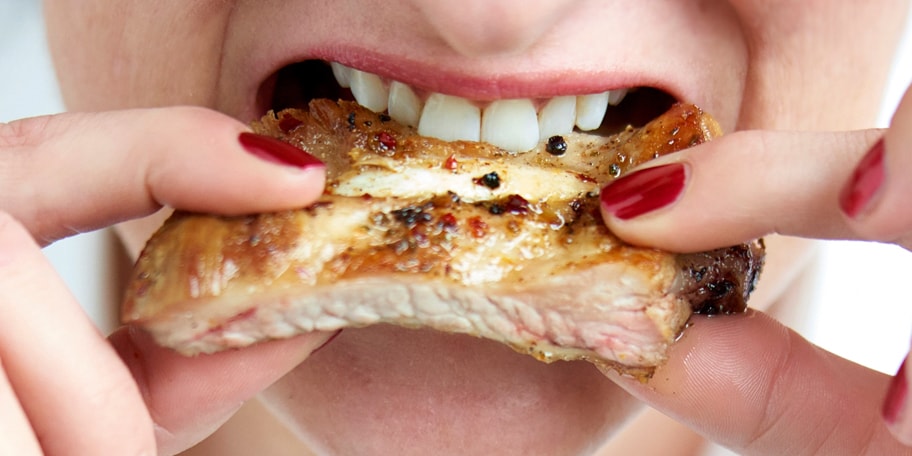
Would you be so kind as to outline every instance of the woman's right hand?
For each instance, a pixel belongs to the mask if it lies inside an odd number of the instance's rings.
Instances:
[[[266,141],[239,141],[239,134],[248,130],[235,120],[201,108],[163,108],[105,113],[56,115],[0,124],[0,430],[0,454],[30,455],[45,454],[172,454],[189,447],[212,432],[244,402],[298,364],[329,338],[327,333],[314,333],[239,350],[189,358],[155,345],[146,334],[133,328],[120,328],[106,339],[92,324],[39,249],[62,237],[154,213],[163,206],[223,214],[238,214],[305,206],[316,200],[323,190],[325,168],[305,155],[288,156]]]
[[[867,240],[893,243],[912,251],[912,121],[912,87],[908,88],[888,129],[834,132],[742,131],[650,163],[650,172],[632,173],[611,183],[601,194],[607,223],[620,236],[632,242],[675,251],[699,251],[734,244],[772,233],[810,238]],[[892,382],[889,377],[823,350],[764,313],[751,311],[744,315],[716,318],[697,317],[670,350],[669,360],[647,384],[609,374],[630,393],[709,438],[743,454],[912,454],[912,405],[907,394],[912,364],[907,359]],[[896,305],[905,305],[906,296],[897,296]],[[846,338],[858,337],[847,327]],[[868,311],[861,301],[858,312]]]

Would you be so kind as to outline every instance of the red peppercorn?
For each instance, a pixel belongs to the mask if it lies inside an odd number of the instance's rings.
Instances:
[[[396,138],[387,132],[380,132],[377,136],[378,140],[383,147],[388,150],[395,150],[397,143]]]
[[[479,217],[473,217],[468,219],[468,223],[471,229],[471,234],[476,238],[480,238],[484,237],[487,233],[488,225]]]
[[[451,213],[445,213],[441,218],[442,223],[445,228],[451,228],[456,227],[457,223],[456,217]]]
[[[458,165],[455,155],[450,155],[445,161],[443,165],[444,168],[450,170],[456,170]]]

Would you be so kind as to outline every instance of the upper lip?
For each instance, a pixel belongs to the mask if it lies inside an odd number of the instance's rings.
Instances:
[[[651,75],[629,68],[609,71],[594,69],[566,68],[539,68],[533,71],[517,70],[517,66],[504,63],[494,66],[486,62],[454,60],[435,61],[383,54],[373,50],[349,50],[335,55],[328,53],[318,53],[298,59],[315,58],[328,61],[333,61],[432,92],[437,92],[482,101],[517,98],[546,98],[562,95],[576,95],[601,92],[613,89],[647,86],[659,88],[681,99],[681,90],[670,81],[664,81],[657,75]],[[270,70],[275,71],[294,60],[277,62]],[[502,66],[510,66],[510,71],[503,71]]]

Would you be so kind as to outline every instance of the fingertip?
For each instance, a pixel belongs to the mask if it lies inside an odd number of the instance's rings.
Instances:
[[[325,183],[325,165],[307,152],[277,139],[253,133],[245,126],[235,120],[214,112],[190,112],[191,117],[202,118],[198,125],[209,130],[206,134],[193,133],[193,139],[179,150],[153,158],[148,179],[150,191],[160,204],[191,211],[235,215],[300,208],[310,205],[322,194]]]
[[[264,342],[242,349],[228,350],[209,355],[185,356],[157,344],[147,332],[129,325],[116,331],[108,338],[133,374],[148,406],[156,425],[156,437],[160,451],[177,453],[202,440],[228,419],[246,401],[270,385],[309,357],[311,353],[325,345],[334,333],[313,332],[286,339]]]
[[[885,424],[892,435],[900,442],[908,446],[912,446],[912,414],[909,413],[908,406],[908,392],[909,386],[907,373],[908,355],[898,369],[896,374],[892,379],[882,406],[882,416]]]
[[[746,315],[718,317],[695,316],[690,326],[670,348],[667,362],[656,369],[654,374],[646,383],[623,377],[620,385],[629,392],[663,413],[689,426],[715,441],[741,448],[763,424],[770,392],[790,351],[791,341],[786,329],[762,313],[750,311]]]
[[[902,128],[891,127],[888,131],[872,131],[872,136],[867,143],[867,150],[862,146],[857,149],[864,152],[855,164],[851,174],[844,182],[838,199],[840,208],[846,224],[853,230],[854,236],[863,239],[899,243],[909,236],[909,227],[912,223],[912,213],[909,209],[908,196],[912,191],[912,181],[903,178],[905,173],[912,168],[912,155],[904,152],[912,147],[912,136]]]
[[[663,221],[669,211],[682,196],[690,174],[690,168],[685,162],[659,165],[638,170],[614,180],[601,189],[600,198],[600,205],[603,217],[610,229],[620,237],[633,244],[669,249],[671,247],[666,238]]]
[[[769,234],[767,219],[750,215],[749,210],[758,209],[757,187],[752,181],[759,176],[752,168],[748,175],[738,176],[747,170],[746,164],[756,159],[758,143],[763,144],[762,135],[755,132],[736,132],[682,151],[653,160],[644,167],[610,182],[601,190],[600,199],[603,218],[610,230],[629,243],[680,253],[691,253],[734,245]]]
[[[293,169],[304,169],[326,167],[323,162],[301,149],[283,141],[267,136],[245,131],[240,133],[238,137],[238,141],[244,149],[256,157],[275,164],[289,166]]]
[[[692,252],[706,249],[702,240],[691,235],[690,223],[682,223],[679,205],[686,195],[692,177],[693,167],[684,157],[683,153],[678,157],[672,157],[678,160],[637,170],[610,182],[600,190],[600,208],[603,220],[612,232],[631,244],[658,248],[678,252]]]
[[[845,179],[839,197],[839,206],[846,222],[859,237],[872,240],[895,242],[909,237],[909,227],[912,222],[912,213],[909,209],[908,196],[912,191],[912,181],[904,177],[912,168],[912,154],[907,153],[912,147],[912,98],[912,87],[910,87],[898,105],[888,128],[884,130],[869,130],[863,144],[857,145],[853,155],[866,151],[855,163],[852,174]]]
[[[802,454],[806,452],[852,454],[897,454],[899,443],[890,437],[878,419],[885,380],[882,375],[820,349],[773,319],[759,312],[750,312],[744,316],[695,317],[694,323],[670,349],[668,362],[644,385],[624,378],[619,383],[624,389],[660,411],[685,424],[706,437],[736,451],[751,454]],[[903,412],[899,412],[899,436],[905,436],[912,432],[912,418],[907,422]]]
[[[628,242],[679,252],[693,252],[729,246],[772,234],[822,238],[841,238],[854,237],[835,198],[848,174],[847,162],[865,144],[872,145],[877,131],[830,133],[740,131],[660,159],[666,164],[655,168],[669,170],[669,162],[681,163],[685,170],[682,184],[662,186],[664,178],[650,168],[630,174],[605,187],[611,204],[604,205],[603,214],[609,227]],[[638,191],[628,191],[619,198],[616,189],[626,179],[639,182]],[[656,197],[647,196],[654,188],[667,189]],[[644,171],[655,179],[645,183],[640,176]]]
[[[871,209],[876,201],[884,182],[884,140],[881,136],[860,160],[850,178],[840,193],[839,200],[841,209],[849,218],[858,219]]]
[[[689,167],[684,163],[671,163],[638,170],[614,180],[601,189],[600,201],[602,212],[610,218],[626,221],[643,216],[674,204],[683,193],[689,171]]]

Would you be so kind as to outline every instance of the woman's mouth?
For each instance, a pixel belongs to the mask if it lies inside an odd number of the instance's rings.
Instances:
[[[333,62],[318,60],[306,60],[283,67],[262,84],[258,96],[263,111],[305,107],[311,99],[321,98],[354,100],[376,113],[385,113],[400,123],[417,128],[420,135],[447,140],[483,141],[513,152],[524,152],[532,149],[552,136],[583,132],[603,136],[615,133],[629,125],[640,126],[664,112],[676,101],[674,97],[659,89],[648,87],[624,87],[595,93],[489,100],[475,100],[433,91]]]

